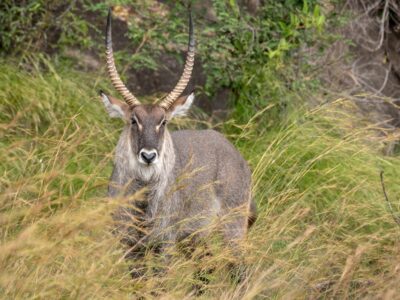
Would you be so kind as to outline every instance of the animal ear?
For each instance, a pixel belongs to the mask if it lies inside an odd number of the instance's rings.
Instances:
[[[115,118],[129,119],[129,105],[113,97],[107,95],[102,91],[100,91],[100,95],[103,103],[110,117]]]
[[[194,100],[194,93],[189,94],[191,95],[179,97],[171,106],[168,110],[170,120],[174,117],[186,115],[192,104]]]

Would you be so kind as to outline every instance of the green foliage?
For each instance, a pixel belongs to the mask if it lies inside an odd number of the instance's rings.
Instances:
[[[18,6],[15,1],[3,1],[0,5],[0,36],[1,42],[0,44],[3,51],[8,52],[19,46],[20,47],[24,44],[31,45],[34,41],[33,32],[35,27],[34,26],[37,19],[42,17],[45,13],[45,9],[43,5],[42,1],[30,1],[24,5]]]
[[[207,79],[205,87],[198,87],[211,97],[218,89],[229,88],[233,93],[233,105],[236,115],[244,121],[265,105],[274,104],[276,108],[268,115],[271,119],[285,112],[288,100],[278,96],[281,88],[280,81],[273,80],[279,76],[286,77],[288,82],[293,81],[293,70],[287,65],[287,59],[302,47],[319,40],[324,40],[323,32],[325,17],[316,1],[268,1],[261,6],[257,14],[249,14],[239,1],[211,0],[204,5],[201,1],[194,1],[193,10],[196,27],[198,62],[202,64]],[[50,52],[58,50],[61,54],[66,47],[73,46],[103,54],[103,30],[108,7],[114,7],[114,19],[123,20],[127,27],[126,39],[129,46],[115,52],[119,66],[134,66],[135,70],[146,68],[165,72],[164,66],[159,64],[160,58],[170,54],[175,57],[183,64],[182,53],[187,42],[187,1],[168,1],[160,2],[148,0],[135,1],[134,5],[128,0],[114,0],[106,2],[96,2],[89,0],[78,2],[73,1],[68,4],[56,1],[29,0],[25,5],[9,0],[2,4],[0,18],[2,46],[4,52],[23,53],[46,50]],[[280,99],[272,104],[270,99]],[[126,68],[121,70],[123,74]]]
[[[38,52],[42,51],[53,52],[67,46],[74,46],[89,47],[94,45],[89,36],[89,29],[93,26],[79,14],[80,8],[77,1],[64,1],[54,0],[50,1],[38,0],[17,1],[13,0],[5,0],[0,3],[0,49],[3,54],[11,54],[23,56],[34,51]]]
[[[271,103],[270,99],[276,99],[279,82],[269,80],[278,74],[282,76],[292,76],[285,69],[290,69],[286,64],[286,59],[301,47],[321,37],[326,18],[321,14],[320,8],[315,2],[289,1],[273,1],[265,3],[255,16],[248,13],[234,1],[212,0],[212,7],[195,6],[195,14],[198,58],[201,62],[207,77],[206,86],[200,88],[210,96],[223,86],[234,92],[233,108],[238,111],[237,117],[248,118],[261,107]],[[182,48],[178,45],[185,45],[187,28],[186,22],[187,8],[179,2],[171,1],[165,1],[169,8],[167,16],[161,12],[166,8],[150,6],[151,1],[140,1],[141,5],[136,3],[135,10],[140,17],[131,19],[128,35],[134,45],[139,45],[134,54],[125,58],[127,62],[131,59],[136,63],[135,67],[142,67],[157,68],[155,58],[163,53],[180,54]],[[277,110],[285,106],[283,98],[277,105]],[[267,83],[268,88],[259,89]],[[215,15],[211,21],[209,14]],[[259,94],[261,90],[267,94]]]

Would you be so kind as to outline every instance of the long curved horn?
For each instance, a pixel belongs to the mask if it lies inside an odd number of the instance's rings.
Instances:
[[[111,16],[111,7],[108,12],[107,24],[106,33],[106,50],[107,70],[114,88],[120,93],[127,104],[132,107],[136,106],[140,104],[139,100],[132,94],[130,92],[121,80],[116,68],[113,55],[112,44]]]
[[[187,86],[190,80],[193,69],[194,64],[195,50],[195,41],[194,34],[192,16],[190,8],[189,11],[189,36],[188,51],[185,64],[184,70],[177,84],[173,90],[166,97],[159,105],[165,109],[167,109],[173,104],[176,99],[180,96]]]

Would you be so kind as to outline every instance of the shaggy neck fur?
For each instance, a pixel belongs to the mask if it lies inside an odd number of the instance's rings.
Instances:
[[[117,182],[118,185],[127,188],[124,194],[128,195],[138,190],[138,187],[148,187],[148,207],[146,214],[154,223],[154,229],[164,236],[166,229],[169,225],[177,204],[172,197],[168,197],[168,187],[172,186],[174,181],[174,175],[173,170],[175,163],[175,155],[173,142],[168,130],[165,131],[164,142],[161,150],[159,159],[156,164],[148,166],[142,164],[138,161],[137,156],[133,153],[131,145],[130,129],[127,127],[123,130],[116,149],[115,166],[118,171]],[[155,216],[163,216],[162,219],[154,219]]]

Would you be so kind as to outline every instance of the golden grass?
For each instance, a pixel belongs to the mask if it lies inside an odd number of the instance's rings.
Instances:
[[[169,262],[148,252],[144,260],[149,269],[143,277],[133,280],[128,273],[131,262],[124,259],[125,249],[111,232],[113,225],[110,214],[119,203],[105,197],[108,177],[111,171],[112,153],[121,124],[108,119],[93,92],[99,81],[68,73],[26,74],[9,65],[3,65],[0,70],[0,137],[1,180],[0,184],[0,296],[5,299],[35,298],[46,299],[70,298],[87,299],[129,299],[136,298],[187,299],[199,297],[205,299],[237,299],[272,298],[284,299],[351,298],[396,298],[400,275],[399,230],[387,209],[379,181],[379,171],[384,169],[387,189],[396,211],[400,194],[399,180],[400,176],[399,159],[381,156],[381,150],[384,139],[376,139],[374,127],[360,123],[346,99],[308,111],[300,111],[291,125],[277,127],[273,132],[262,132],[262,118],[256,117],[243,126],[247,132],[235,137],[242,139],[240,150],[250,161],[253,171],[253,190],[259,206],[259,217],[244,244],[246,266],[242,282],[233,280],[228,265],[234,259],[218,239],[209,242],[207,248],[213,255],[204,255],[206,250],[201,245],[189,259],[175,250]],[[208,279],[207,285],[195,275],[200,272]]]

